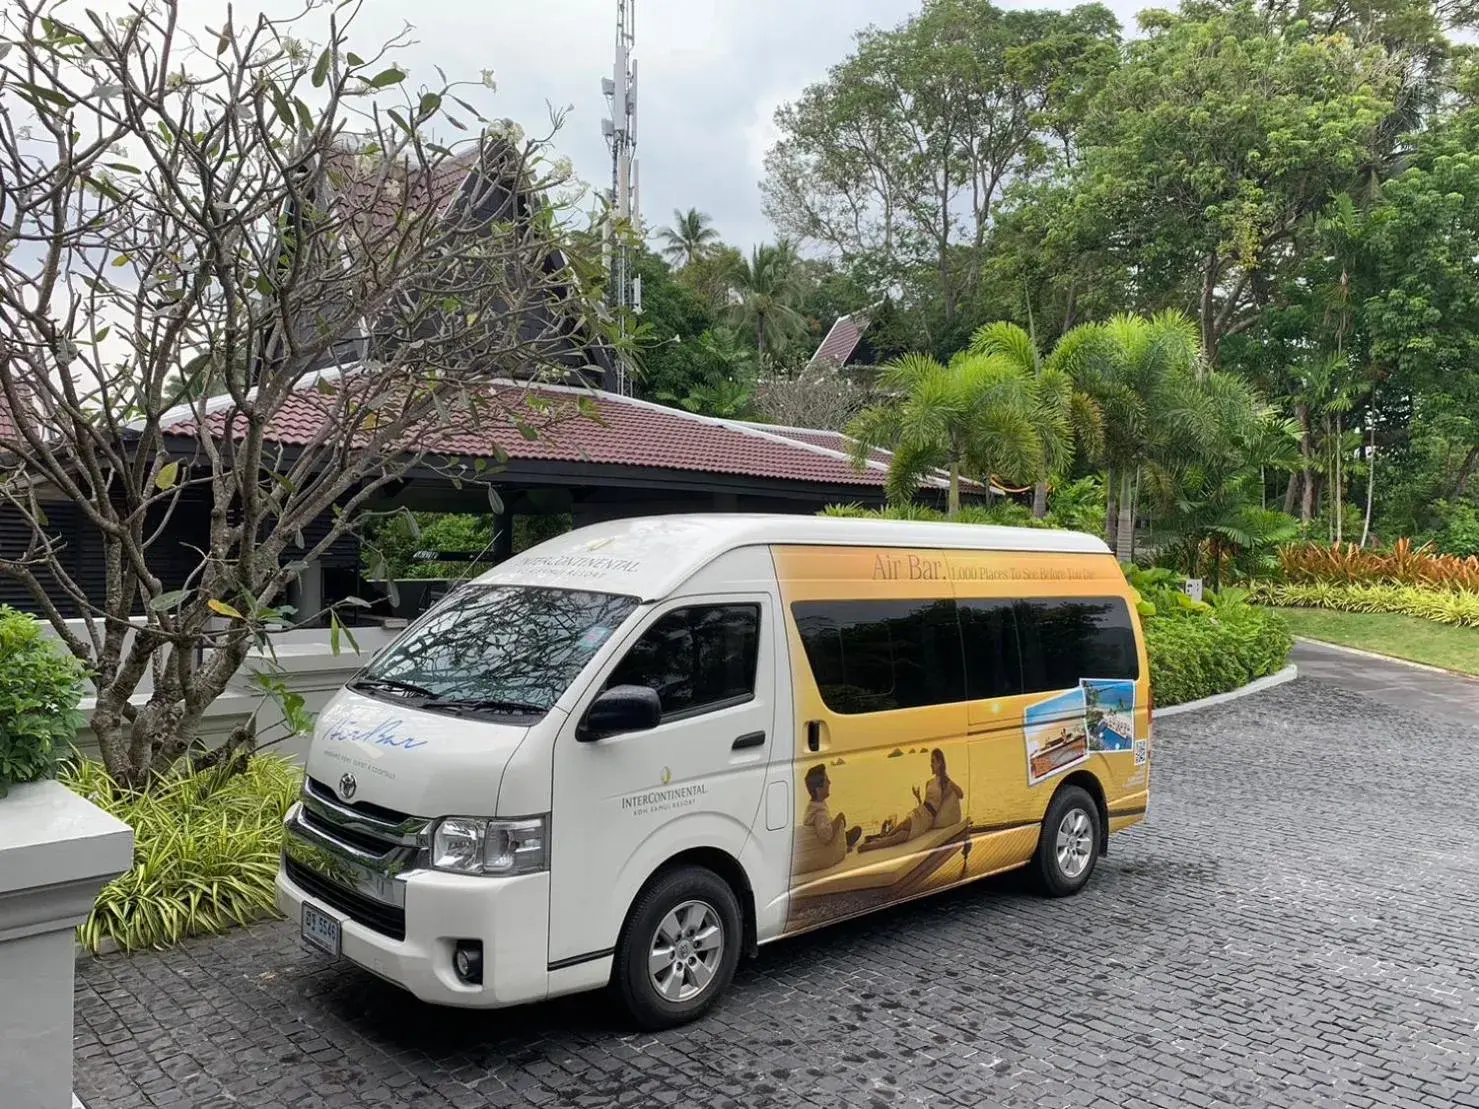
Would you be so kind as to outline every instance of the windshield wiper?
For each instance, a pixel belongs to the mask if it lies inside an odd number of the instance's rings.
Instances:
[[[437,695],[432,691],[422,686],[392,678],[380,677],[367,677],[358,679],[351,683],[351,688],[358,689],[370,688],[375,689],[394,690],[430,699],[434,699]]]
[[[424,707],[430,708],[474,711],[505,712],[526,715],[533,714],[542,715],[549,711],[545,707],[523,701],[494,698],[472,698],[438,697],[433,696]]]

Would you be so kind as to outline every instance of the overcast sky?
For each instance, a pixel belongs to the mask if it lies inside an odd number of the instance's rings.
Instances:
[[[918,0],[635,0],[639,86],[638,154],[644,215],[652,228],[671,222],[672,209],[697,207],[711,215],[725,239],[746,246],[772,236],[758,194],[764,154],[773,138],[772,113],[849,52],[854,33],[870,23],[893,27],[918,8]],[[609,181],[610,163],[599,125],[607,110],[599,81],[611,73],[617,0],[367,0],[351,41],[373,44],[412,23],[417,43],[400,56],[413,77],[436,80],[432,66],[441,65],[450,78],[476,78],[485,67],[494,70],[499,84],[494,108],[532,132],[548,119],[547,102],[572,109],[557,141],[583,178],[597,186]],[[218,0],[183,0],[206,21],[222,8]],[[1112,0],[1108,4],[1128,27],[1141,4]],[[1072,6],[1009,2],[1003,6]]]

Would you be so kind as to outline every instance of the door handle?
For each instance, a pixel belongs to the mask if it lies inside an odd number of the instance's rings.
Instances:
[[[810,751],[815,752],[820,751],[821,742],[820,737],[820,722],[814,720],[808,722],[806,726],[807,730],[807,744]]]
[[[743,735],[735,739],[732,744],[732,750],[739,750],[763,746],[766,740],[766,734],[763,730]]]

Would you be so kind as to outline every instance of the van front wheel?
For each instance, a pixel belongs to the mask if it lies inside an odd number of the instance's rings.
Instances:
[[[1045,815],[1034,864],[1035,877],[1041,892],[1050,897],[1064,897],[1076,893],[1088,882],[1097,862],[1100,844],[1100,816],[1098,807],[1091,796],[1079,786],[1067,786],[1055,795]]]
[[[617,953],[614,982],[626,1008],[644,1029],[655,1030],[686,1023],[705,1014],[729,985],[741,954],[742,930],[739,905],[730,885],[710,870],[691,866],[678,868],[663,874],[640,896],[623,933]]]

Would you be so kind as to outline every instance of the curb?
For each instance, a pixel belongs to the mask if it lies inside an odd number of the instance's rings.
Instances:
[[[1298,677],[1297,665],[1289,664],[1281,670],[1271,675],[1258,679],[1238,689],[1178,705],[1161,708],[1154,710],[1154,718],[1158,719],[1211,707],[1225,703],[1287,683]]]
[[[1475,675],[1464,672],[1370,651],[1305,636],[1294,636],[1296,642],[1349,654],[1377,661],[1395,664],[1409,668],[1473,681],[1478,680]]]

